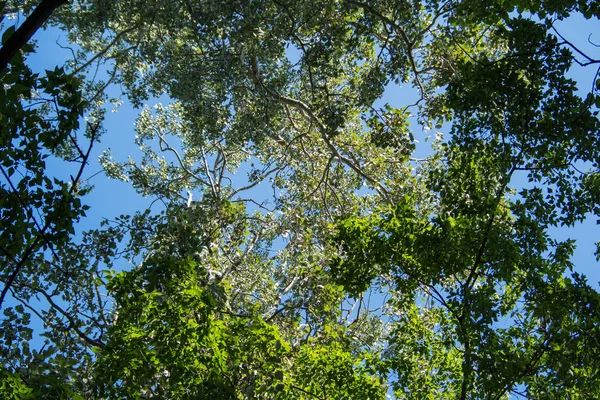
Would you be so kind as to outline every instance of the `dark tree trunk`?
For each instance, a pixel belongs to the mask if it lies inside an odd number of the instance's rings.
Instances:
[[[56,9],[60,6],[68,2],[68,0],[43,0],[25,21],[12,35],[0,49],[0,74],[2,74],[11,60],[17,53],[31,38]]]

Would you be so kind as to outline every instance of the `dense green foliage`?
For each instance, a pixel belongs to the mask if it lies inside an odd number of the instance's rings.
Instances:
[[[569,74],[573,67],[597,69],[600,62],[562,37],[555,23],[576,16],[600,18],[599,1],[350,0],[134,1],[74,0],[56,10],[49,22],[69,32],[74,57],[44,76],[30,72],[22,55],[34,49],[28,44],[0,76],[0,163],[3,177],[0,181],[0,279],[3,283],[0,343],[0,395],[5,398],[332,399],[584,399],[600,397],[600,295],[571,262],[576,242],[554,238],[549,232],[600,216],[600,82],[596,73],[591,89],[579,88]],[[107,176],[129,182],[138,193],[156,200],[150,209],[101,221],[95,229],[75,234],[76,222],[86,214],[80,198],[91,190],[82,183],[82,172],[101,133],[106,90],[115,86],[139,111],[134,136],[140,152],[118,161],[107,151],[99,158]],[[30,13],[37,1],[7,1],[2,14]],[[70,180],[61,179],[44,161],[77,165]],[[149,106],[165,94],[169,104]],[[14,31],[5,20],[6,40]]]

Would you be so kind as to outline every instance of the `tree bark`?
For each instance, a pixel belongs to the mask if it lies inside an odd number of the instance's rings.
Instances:
[[[8,64],[17,53],[31,38],[43,24],[52,14],[58,7],[68,2],[68,0],[43,0],[25,21],[10,37],[0,49],[0,75],[7,68]]]

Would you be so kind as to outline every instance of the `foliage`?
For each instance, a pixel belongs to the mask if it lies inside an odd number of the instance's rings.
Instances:
[[[72,386],[81,369],[91,362],[85,340],[93,343],[92,335],[101,325],[90,327],[91,321],[101,320],[91,269],[88,263],[89,251],[74,244],[76,223],[86,215],[87,206],[82,204],[81,197],[89,190],[83,182],[82,175],[93,145],[100,133],[100,119],[94,118],[92,106],[85,101],[80,79],[59,66],[42,74],[32,72],[25,62],[27,57],[34,49],[29,43],[12,59],[9,68],[0,74],[0,215],[0,279],[3,283],[0,300],[3,315],[0,333],[0,355],[3,364],[1,393],[3,398],[35,398],[78,397]],[[3,33],[3,44],[13,34],[14,28],[9,26]],[[85,112],[90,113],[86,127],[78,133]],[[52,168],[53,163],[65,169]]]
[[[0,232],[5,253],[24,261],[13,284],[8,271],[2,279],[17,305],[5,308],[2,376],[16,384],[2,387],[7,396],[24,397],[45,386],[47,397],[119,398],[380,399],[390,396],[401,399],[599,398],[599,295],[571,263],[575,241],[554,239],[549,230],[599,216],[598,79],[586,94],[569,75],[573,65],[595,68],[600,62],[560,36],[555,22],[576,15],[599,18],[599,3],[594,1],[399,1],[235,1],[115,2],[80,0],[57,10],[51,21],[69,32],[71,41],[78,46],[67,66],[39,78],[17,59],[3,78],[8,107],[22,120],[0,120],[6,131],[27,138],[20,146],[12,135],[2,168],[28,168],[11,193],[26,190],[49,227],[42,229],[16,200],[6,204],[7,225]],[[79,202],[79,174],[69,185],[56,180],[61,195],[54,194],[43,157],[72,158],[85,165],[89,153],[80,151],[74,133],[87,106],[83,98],[101,106],[102,91],[118,84],[124,96],[141,109],[135,127],[140,154],[118,161],[108,150],[99,157],[107,176],[129,182],[135,190],[156,200],[152,208],[101,222],[99,227],[73,238],[73,221],[84,215]],[[31,91],[46,89],[58,104],[57,122],[44,122],[48,109],[32,106]],[[48,347],[30,351],[32,313],[47,326]],[[94,143],[102,115],[94,107],[84,137]],[[391,91],[404,91],[403,104],[383,104]],[[34,2],[9,2],[9,6],[28,13]],[[109,81],[97,83],[91,72],[103,67]],[[41,154],[28,162],[23,153],[30,147]],[[149,105],[160,95],[168,97],[169,105]],[[37,307],[36,295],[50,305]]]

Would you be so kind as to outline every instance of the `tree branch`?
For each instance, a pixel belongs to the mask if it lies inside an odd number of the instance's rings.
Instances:
[[[69,1],[67,0],[43,0],[25,21],[8,39],[0,49],[0,75],[5,70],[12,59],[41,27],[57,8]]]
[[[373,185],[375,190],[391,204],[393,203],[385,187],[379,182],[367,175],[362,169],[357,166],[349,159],[340,153],[339,151],[331,141],[327,135],[327,130],[325,126],[317,116],[312,111],[308,105],[302,101],[290,98],[268,88],[261,80],[256,57],[252,55],[251,59],[252,67],[252,77],[257,87],[262,89],[273,98],[300,111],[310,122],[315,124],[321,134],[322,139],[333,154],[337,158],[344,164],[352,169],[360,176]]]

